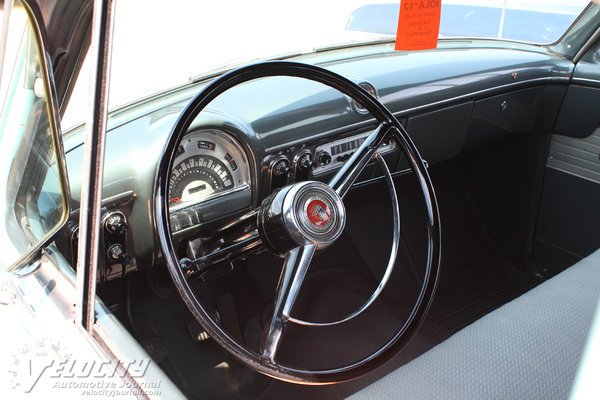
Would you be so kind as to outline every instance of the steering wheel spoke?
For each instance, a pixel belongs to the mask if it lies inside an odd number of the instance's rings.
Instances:
[[[293,249],[286,254],[285,260],[277,286],[274,305],[274,309],[270,323],[265,327],[264,338],[261,350],[262,356],[274,363],[276,354],[283,335],[284,328],[288,321],[290,314],[311,261],[316,249],[317,245],[307,245]]]
[[[367,165],[383,141],[387,139],[394,127],[387,123],[382,123],[369,135],[332,179],[329,184],[342,199],[352,186],[360,174]]]

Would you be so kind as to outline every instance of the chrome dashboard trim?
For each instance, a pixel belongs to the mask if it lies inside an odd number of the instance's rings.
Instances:
[[[575,84],[580,83],[586,85],[593,85],[599,87],[600,87],[600,80],[592,79],[587,78],[573,77],[571,81],[571,83]]]
[[[114,204],[126,204],[136,198],[136,193],[132,190],[128,190],[128,191],[103,199],[103,206],[106,206]]]
[[[360,147],[360,143],[356,148],[351,148],[347,150],[333,154],[332,148],[355,140],[365,140],[374,132],[369,130],[368,130],[361,133],[349,135],[338,139],[334,138],[330,141],[321,143],[315,147],[314,153],[315,157],[324,152],[331,156],[331,162],[326,165],[319,164],[317,159],[317,164],[313,171],[313,176],[317,177],[329,173],[342,167],[346,161],[339,161],[338,156],[347,156],[348,158]],[[387,154],[396,150],[398,144],[392,140],[388,144],[382,143],[377,150],[380,154]]]

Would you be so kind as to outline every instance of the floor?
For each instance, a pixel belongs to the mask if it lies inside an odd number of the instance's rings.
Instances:
[[[449,164],[432,172],[440,209],[443,242],[441,273],[437,292],[430,312],[419,332],[397,356],[381,368],[357,380],[336,385],[316,387],[299,386],[272,380],[241,366],[211,340],[199,342],[192,339],[201,330],[174,290],[165,290],[161,296],[155,296],[139,278],[131,284],[130,328],[163,368],[190,398],[332,399],[343,398],[417,356],[477,319],[535,286],[541,280],[522,266],[514,264],[502,258],[493,233],[487,228],[477,203],[458,166]],[[324,368],[359,359],[374,351],[398,329],[415,301],[423,273],[426,235],[420,196],[410,176],[397,179],[396,186],[400,201],[402,242],[395,270],[384,292],[368,312],[345,324],[328,328],[289,327],[280,354],[282,362],[317,368]],[[352,311],[367,299],[380,278],[389,256],[391,217],[386,185],[373,185],[353,192],[347,200],[348,222],[344,236],[333,246],[315,259],[294,310],[295,316],[315,320],[339,318]],[[198,290],[205,297],[226,296],[234,307],[242,339],[249,346],[257,348],[265,321],[269,316],[271,300],[281,265],[281,259],[267,255],[251,258],[225,279],[209,284],[198,284]]]

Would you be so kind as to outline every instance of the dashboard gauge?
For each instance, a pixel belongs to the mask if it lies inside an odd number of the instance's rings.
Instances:
[[[169,197],[168,201],[172,226],[175,231],[194,225],[200,224],[250,205],[251,199],[250,176],[250,170],[246,154],[234,138],[224,132],[210,129],[197,131],[187,134],[179,146],[169,178]]]
[[[184,205],[190,203],[198,203],[214,194],[228,189],[232,189],[234,185],[233,178],[228,168],[220,161],[215,157],[204,155],[198,155],[187,158],[173,168],[169,184],[169,190],[170,196],[169,200],[171,205]]]

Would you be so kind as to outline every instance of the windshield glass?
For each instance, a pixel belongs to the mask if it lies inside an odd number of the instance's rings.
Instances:
[[[382,40],[394,41],[397,29],[400,1],[370,0],[307,0],[300,2],[276,0],[226,0],[215,2],[163,1],[147,0],[143,2],[131,1],[116,2],[115,23],[109,105],[110,110],[135,100],[200,77],[215,69],[279,56],[308,53],[327,46]],[[472,0],[442,0],[442,6],[439,37],[493,38],[545,44],[557,41],[587,5],[588,0],[572,0],[568,2],[556,0],[491,0],[484,3]],[[63,121],[63,128],[67,129],[84,121],[89,76],[88,61],[85,62]]]
[[[7,39],[0,55],[2,62],[0,73],[0,216],[3,222],[0,226],[0,241],[2,248],[0,255],[0,272],[14,267],[29,252],[53,234],[66,221],[67,213],[66,197],[58,164],[57,139],[54,122],[50,112],[46,76],[39,50],[37,37],[29,21],[27,12],[21,3],[16,1],[9,16],[9,23],[3,33]]]

